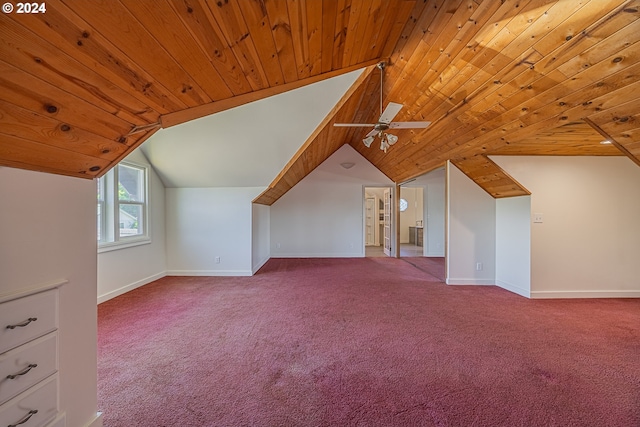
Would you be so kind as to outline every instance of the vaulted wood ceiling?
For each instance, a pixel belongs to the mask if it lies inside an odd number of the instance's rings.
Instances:
[[[98,177],[158,130],[366,66],[366,70],[275,180],[255,202],[271,204],[347,142],[395,182],[402,182],[432,170],[450,160],[491,195],[503,197],[529,193],[487,156],[496,155],[626,155],[640,165],[640,70],[638,41],[640,37],[640,1],[600,0],[218,0],[47,0],[45,14],[1,14],[0,27],[0,165],[89,178]],[[385,61],[384,103],[395,102],[405,105],[396,120],[429,120],[433,124],[425,130],[393,130],[400,140],[386,154],[373,145],[367,149],[361,142],[365,129],[332,127],[335,122],[375,122],[379,113],[379,61]],[[604,138],[613,142],[608,147],[600,143]]]

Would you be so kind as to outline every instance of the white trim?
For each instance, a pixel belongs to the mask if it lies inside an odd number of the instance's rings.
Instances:
[[[130,284],[109,292],[105,294],[98,296],[97,300],[97,304],[99,304],[114,298],[118,296],[159,279],[166,276],[166,272],[161,272]]]
[[[252,276],[252,270],[168,270],[166,273],[167,276],[209,276],[213,277],[218,276],[235,276],[237,277]]]
[[[85,426],[87,427],[103,427],[102,412],[97,412],[96,416],[90,423]]]
[[[531,291],[531,298],[536,299],[584,298],[640,298],[640,290],[584,290],[580,291]]]
[[[495,281],[491,279],[473,279],[451,278],[447,278],[445,283],[448,285],[483,285],[495,286]]]
[[[271,258],[268,256],[261,261],[256,264],[252,269],[252,275],[253,275],[261,268]]]
[[[137,246],[149,244],[152,242],[150,237],[138,238],[134,238],[132,237],[130,241],[126,241],[110,242],[101,244],[98,248],[97,253],[101,253],[106,252],[128,248]]]
[[[531,298],[531,294],[530,290],[525,289],[507,282],[505,282],[501,280],[496,280],[496,286],[497,286],[509,291],[527,298]]]
[[[149,209],[151,202],[151,198],[150,173],[151,165],[124,160],[102,177],[99,182],[103,182],[107,179],[111,180],[114,187],[113,192],[113,200],[107,200],[106,193],[104,203],[106,205],[105,212],[113,208],[113,219],[114,241],[98,241],[98,253],[106,252],[151,243],[151,229]],[[119,236],[119,222],[120,202],[118,198],[118,186],[119,182],[118,167],[121,166],[128,167],[134,169],[138,169],[143,170],[144,202],[130,203],[122,203],[125,204],[134,204],[142,206],[143,214],[144,234],[132,236]],[[102,230],[103,234],[107,230]],[[117,233],[118,237],[114,237]],[[104,220],[106,221],[106,215]]]
[[[16,292],[12,292],[3,294],[0,294],[0,303],[20,298],[29,295],[46,291],[54,288],[58,288],[68,283],[68,280],[63,279],[39,285]]]

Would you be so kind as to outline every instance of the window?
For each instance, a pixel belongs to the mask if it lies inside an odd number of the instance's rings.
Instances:
[[[100,249],[118,248],[124,246],[131,246],[149,242],[148,226],[147,167],[122,162],[98,180],[97,199],[97,237]]]

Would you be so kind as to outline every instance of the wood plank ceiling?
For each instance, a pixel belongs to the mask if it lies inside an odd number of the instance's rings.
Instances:
[[[168,127],[366,66],[366,70],[284,169],[256,202],[270,205],[344,144],[350,144],[397,184],[439,167],[449,160],[496,198],[528,193],[487,156],[502,155],[626,155],[640,165],[639,78],[640,0],[299,0],[47,0],[45,14],[0,14],[0,165],[89,178],[100,176],[161,127]],[[429,120],[433,124],[425,130],[394,130],[400,141],[385,154],[374,145],[368,149],[362,144],[363,128],[334,128],[334,122],[375,122],[379,113],[379,61],[385,61],[384,103],[395,102],[405,105],[396,120]],[[613,144],[606,146],[599,143],[606,138]]]

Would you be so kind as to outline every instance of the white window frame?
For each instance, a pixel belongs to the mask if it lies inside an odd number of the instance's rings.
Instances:
[[[100,235],[104,240],[98,242],[98,253],[126,248],[151,243],[150,231],[149,210],[150,197],[149,196],[149,166],[127,161],[122,161],[106,174],[97,180],[97,191],[102,186],[102,192],[98,193],[103,195],[103,200],[98,199],[97,204],[97,209],[101,209],[101,223],[96,225],[100,228]],[[118,172],[118,168],[120,165],[137,169],[142,170],[143,174],[143,180],[144,202],[140,202],[120,201],[118,195],[118,185],[119,181]],[[120,236],[119,216],[120,205],[134,205],[142,207],[142,217],[143,233],[135,236]]]

